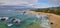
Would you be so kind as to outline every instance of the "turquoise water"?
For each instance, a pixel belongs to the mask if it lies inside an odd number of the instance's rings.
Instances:
[[[10,18],[6,21],[0,21],[0,25],[3,24],[8,28],[23,28],[23,27],[28,25],[32,23],[38,19],[34,16],[36,15],[28,14],[24,14],[26,15],[21,14],[21,12],[15,11],[10,11],[4,10],[6,11],[0,11],[0,17],[5,17],[3,16],[8,17]],[[17,26],[14,24],[10,27],[9,27],[5,24],[10,21],[9,20],[12,18],[17,18],[21,20],[21,24]]]
[[[47,24],[48,24],[49,20],[47,17],[42,14],[39,15],[39,14],[23,14],[22,12],[19,12],[19,11],[14,11],[14,10],[13,11],[3,10],[2,11],[0,10],[0,17],[8,17],[9,19],[5,21],[0,21],[0,28],[2,28],[2,26],[4,26],[4,28],[25,28],[25,26],[27,26],[32,24],[38,20],[40,20],[40,25],[45,28],[45,26],[46,26],[46,28],[50,27]],[[11,18],[12,19],[12,18],[17,18],[17,19],[20,19],[21,21],[19,25],[16,25],[14,22],[13,25],[9,27],[6,25],[8,21],[9,22]],[[46,25],[47,25],[47,26]]]
[[[51,28],[49,24],[49,20],[48,16],[41,14],[39,15],[38,13],[37,17],[40,18],[40,24],[41,28]]]

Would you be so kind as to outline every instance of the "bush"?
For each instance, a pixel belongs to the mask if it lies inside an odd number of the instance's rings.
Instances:
[[[56,15],[60,15],[60,7],[51,7],[53,8],[49,8],[37,9],[33,11],[40,12],[51,13],[58,14]]]

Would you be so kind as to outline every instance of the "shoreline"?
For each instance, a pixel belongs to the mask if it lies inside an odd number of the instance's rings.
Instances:
[[[53,28],[60,28],[60,15],[57,15],[50,13],[38,12],[33,11],[29,11],[26,13],[33,14],[42,14],[48,16],[48,17],[50,21],[49,23],[51,23],[52,20],[53,24],[53,25],[50,26]]]

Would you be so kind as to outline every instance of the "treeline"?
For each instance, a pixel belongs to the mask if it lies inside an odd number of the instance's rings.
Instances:
[[[59,15],[60,15],[60,7],[51,7],[53,8],[49,8],[37,9],[31,11],[42,12],[49,13],[53,13]]]

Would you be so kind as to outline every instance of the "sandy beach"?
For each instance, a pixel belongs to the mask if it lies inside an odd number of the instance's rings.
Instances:
[[[38,12],[32,11],[28,11],[28,13],[33,14],[43,14],[47,16],[48,16],[48,17],[50,21],[49,23],[50,25],[52,28],[60,28],[60,15],[57,15],[50,13]],[[52,21],[53,23],[54,24],[50,24]]]

